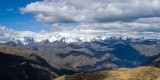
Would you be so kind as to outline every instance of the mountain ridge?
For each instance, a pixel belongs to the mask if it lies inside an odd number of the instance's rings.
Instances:
[[[54,73],[54,77],[55,76],[54,78],[58,76],[60,75],[67,74],[72,74],[76,72],[74,71],[60,68],[55,65],[52,64],[52,65],[49,63],[44,59],[36,54],[34,53],[36,52],[32,51],[26,50],[20,47],[12,47],[4,45],[0,45],[0,59],[1,57],[0,64],[1,64],[0,67],[1,69],[14,66],[21,67],[19,68],[24,67],[20,65],[23,65],[23,63],[25,68],[25,65],[30,67],[31,69],[32,67],[35,68],[33,67],[38,68],[45,69],[44,71],[46,70],[52,73]]]
[[[122,36],[123,37],[119,37],[111,36],[113,37],[101,36],[89,37],[85,38],[84,36],[73,36],[75,37],[69,36],[55,35],[56,36],[51,36],[46,38],[44,37],[45,38],[41,37],[25,37],[13,38],[9,41],[11,41],[17,44],[21,44],[25,45],[29,44],[38,43],[43,41],[47,41],[51,43],[52,42],[57,42],[55,41],[68,43],[85,42],[99,41],[103,40],[101,41],[106,40],[122,40],[127,41],[125,40],[130,40],[138,42],[138,41],[141,42],[145,40],[159,40],[157,39],[144,39],[144,37],[140,38],[129,38]]]

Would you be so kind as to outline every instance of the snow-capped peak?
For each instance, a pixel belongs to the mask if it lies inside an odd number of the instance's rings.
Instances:
[[[92,37],[84,35],[76,35],[72,34],[74,35],[68,34],[66,33],[65,35],[63,32],[63,35],[59,34],[53,35],[54,34],[50,35],[45,35],[45,37],[25,37],[13,38],[12,41],[18,44],[23,44],[24,45],[31,44],[39,42],[46,40],[50,41],[48,42],[52,42],[56,41],[69,43],[74,42],[87,42],[95,40],[102,40],[106,39],[106,37],[98,36]]]
[[[35,43],[35,42],[34,38],[30,37],[23,37],[19,38],[13,38],[12,41],[18,44],[21,44],[25,45]]]

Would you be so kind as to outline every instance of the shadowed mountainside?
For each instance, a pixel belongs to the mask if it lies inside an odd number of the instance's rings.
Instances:
[[[59,68],[55,66],[52,66],[49,64],[42,58],[38,56],[32,52],[18,47],[14,48],[2,45],[0,45],[0,75],[0,80],[52,80],[57,77],[61,75],[67,74],[71,74],[76,73],[73,71]]]
[[[160,53],[152,57],[147,61],[143,64],[142,63],[142,67],[144,65],[151,66],[160,67]]]
[[[1,77],[0,75],[0,80],[42,80],[46,79],[47,80],[51,80],[57,77],[58,76],[57,74],[50,71],[49,70],[49,69],[43,67],[37,63],[31,60],[25,59],[24,57],[8,54],[2,53],[0,52],[0,73]]]
[[[73,43],[75,44],[57,43],[47,43],[49,44],[42,46],[44,47],[37,48],[36,52],[38,52],[40,56],[43,56],[43,58],[47,59],[53,63],[61,67],[68,68],[82,72],[85,71],[98,71],[110,69],[124,67],[130,67],[130,68],[139,66],[140,65],[146,61],[146,60],[151,57],[146,56],[130,45],[125,43],[115,42],[116,43],[98,42],[88,42],[80,44]],[[43,54],[45,51],[45,55]],[[77,47],[74,47],[75,46]]]

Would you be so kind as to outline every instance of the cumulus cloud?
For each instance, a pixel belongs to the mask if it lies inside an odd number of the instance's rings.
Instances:
[[[14,38],[15,39],[20,39],[24,37],[33,37],[35,41],[37,41],[38,42],[43,40],[48,39],[52,42],[52,41],[60,39],[63,37],[64,37],[69,40],[68,41],[68,42],[72,42],[74,39],[79,38],[85,41],[88,41],[98,36],[107,37],[115,36],[117,37],[126,36],[124,37],[138,38],[142,37],[149,38],[160,39],[160,35],[159,31],[154,31],[156,30],[160,30],[160,28],[156,25],[157,27],[153,29],[150,29],[151,24],[142,24],[144,25],[137,23],[133,23],[127,24],[129,23],[116,22],[112,22],[114,23],[107,24],[103,23],[99,24],[100,23],[88,24],[83,24],[76,27],[74,26],[67,27],[65,26],[61,26],[57,24],[52,25],[52,28],[53,32],[49,32],[43,31],[39,32],[25,31],[17,31],[10,29],[9,29],[4,26],[0,26],[0,43],[4,43],[10,41]],[[113,27],[113,26],[117,26],[116,29],[114,28]],[[133,28],[128,28],[128,26],[132,27]],[[149,30],[147,31],[142,31],[144,30]],[[138,27],[138,26],[142,26],[143,27]],[[98,27],[101,26],[101,28]]]
[[[88,1],[80,0],[43,0],[45,1],[41,1],[33,3],[28,4],[26,7],[20,8],[21,12],[24,13],[33,13],[35,14],[38,21],[46,23],[68,22],[104,22],[123,21],[132,21],[141,18],[155,17],[159,17],[160,15],[160,1],[158,0],[118,0],[120,1],[114,0],[86,0]]]
[[[96,36],[100,35],[109,37],[113,36],[117,36],[118,37],[123,36],[137,38],[141,37],[150,38],[160,38],[160,35],[157,34],[160,34],[160,22],[159,24],[155,23],[149,23],[151,24],[145,23],[133,22],[127,23],[129,22],[113,22],[111,23],[94,23],[82,24],[76,27],[75,26],[71,26],[65,27],[67,26],[61,26],[57,24],[54,24],[52,27],[53,32],[61,33],[65,33],[76,34],[77,32],[77,35],[89,35]]]
[[[14,38],[28,37],[33,37],[37,36],[37,38],[39,33],[37,33],[29,31],[15,31],[11,29],[9,29],[4,26],[0,26],[0,43],[4,43],[10,41]]]
[[[158,38],[159,38],[160,30],[160,0],[85,0],[87,1],[81,0],[44,0],[42,1],[34,2],[20,8],[21,13],[33,13],[38,21],[42,23],[49,24],[53,24],[51,28],[53,34],[59,34],[66,35],[64,34],[77,35],[85,35],[94,36],[98,35],[111,36],[118,36],[137,37]],[[66,25],[59,25],[63,23]],[[74,24],[78,24],[79,25],[74,25]],[[72,25],[67,25],[70,24]]]
[[[0,26],[0,42],[3,43],[9,41],[10,38],[15,36],[12,36],[15,34],[13,30],[12,29],[8,29],[4,26]]]

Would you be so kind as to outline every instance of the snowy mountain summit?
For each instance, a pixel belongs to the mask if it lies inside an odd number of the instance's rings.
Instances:
[[[79,42],[88,42],[93,41],[108,40],[131,40],[133,42],[140,42],[144,40],[143,36],[142,38],[135,38],[135,39],[124,37],[126,36],[118,36],[120,37],[116,36],[118,37],[112,36],[104,36],[100,35],[94,36],[96,35],[92,36],[94,35],[74,34],[67,33],[51,34],[52,33],[44,34],[34,34],[32,33],[31,35],[31,33],[27,35],[24,35],[20,37],[19,36],[17,37],[12,38],[11,41],[17,44],[24,44],[22,45],[32,44],[45,41],[47,40],[47,42],[57,42],[55,41],[60,42],[70,43]],[[28,36],[29,35],[31,36]]]
[[[20,37],[11,39],[11,41],[16,43],[19,44],[28,45],[26,44],[31,44],[39,42],[46,40],[48,40],[50,42],[56,42],[54,41],[63,42],[69,43],[76,42],[88,42],[98,40],[102,40],[106,39],[106,37],[98,36],[93,37],[89,36],[87,36],[83,35],[85,36],[80,35],[82,36],[68,35],[62,35],[64,36],[60,35],[47,35],[49,36],[39,37]]]

